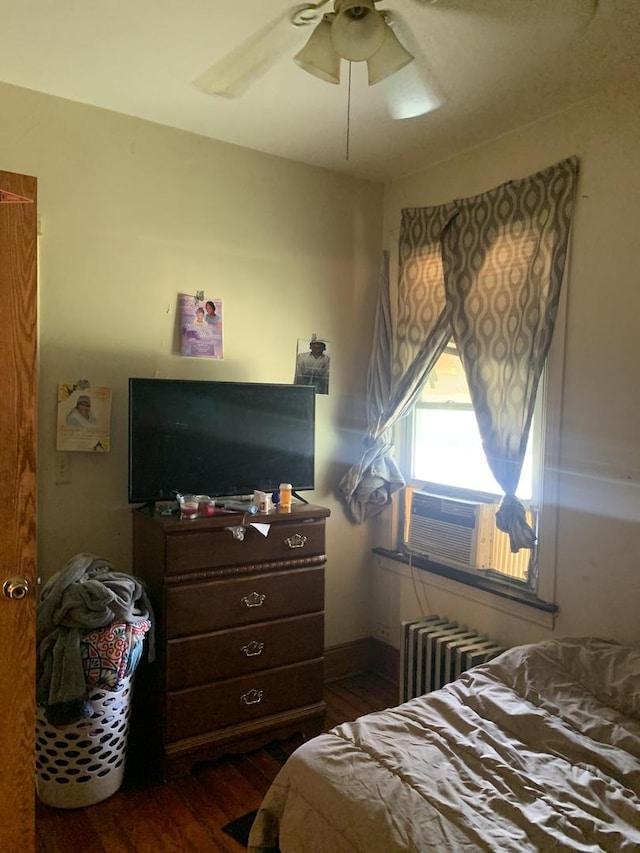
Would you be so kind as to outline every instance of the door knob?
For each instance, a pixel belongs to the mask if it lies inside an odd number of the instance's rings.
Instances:
[[[3,593],[5,597],[14,600],[19,600],[23,599],[28,595],[30,588],[27,578],[15,577],[6,580],[3,585]]]

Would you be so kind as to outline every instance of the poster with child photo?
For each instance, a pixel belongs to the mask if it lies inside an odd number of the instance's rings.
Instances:
[[[181,355],[187,357],[210,358],[223,359],[223,336],[222,299],[209,299],[201,292],[196,295],[179,294],[178,314],[180,325]]]

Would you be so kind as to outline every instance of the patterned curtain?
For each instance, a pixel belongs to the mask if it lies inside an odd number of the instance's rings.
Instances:
[[[374,329],[374,337],[367,379],[367,412],[368,430],[363,440],[365,449],[360,462],[349,469],[338,485],[354,521],[361,523],[367,518],[380,512],[390,503],[393,493],[404,486],[404,479],[393,457],[390,429],[386,427],[385,411],[389,408],[391,381],[391,321],[389,291],[389,254],[384,251]]]
[[[438,208],[403,210],[399,252],[398,322],[395,334],[392,328],[389,286],[389,253],[384,253],[374,333],[374,339],[367,382],[368,430],[364,438],[365,450],[359,463],[351,467],[338,484],[354,522],[361,523],[367,518],[379,514],[391,501],[392,495],[406,484],[393,456],[391,429],[410,410],[428,375],[452,335],[447,316],[440,247],[442,232],[455,212],[455,205],[449,204]]]
[[[523,180],[513,181],[474,198],[456,201],[457,214],[443,235],[442,250],[446,297],[451,309],[450,320],[454,339],[463,363],[487,461],[504,494],[496,519],[499,528],[510,535],[512,551],[533,547],[536,536],[525,520],[525,510],[515,495],[522,468],[540,377],[546,360],[557,315],[579,160],[574,156]]]
[[[527,442],[539,379],[547,355],[556,318],[578,167],[574,156],[535,175],[499,187],[480,196],[430,208],[411,208],[402,210],[399,250],[398,316],[395,330],[391,324],[388,254],[384,255],[368,384],[368,427],[362,459],[343,478],[338,486],[356,523],[381,512],[405,482],[393,458],[391,429],[413,406],[430,372],[453,334],[463,363],[487,459],[493,473],[505,494],[496,518],[498,527],[510,535],[512,550],[533,546],[536,536],[526,522],[524,509],[515,496]]]

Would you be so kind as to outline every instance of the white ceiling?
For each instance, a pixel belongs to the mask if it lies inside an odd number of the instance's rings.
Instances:
[[[283,21],[277,30],[288,45],[239,98],[206,95],[193,86],[193,79],[255,32],[297,5],[283,0],[17,0],[0,0],[0,81],[124,113],[262,151],[365,178],[383,180],[398,177],[582,99],[604,87],[640,73],[640,0],[601,0],[594,18],[589,14],[594,0],[382,0],[376,8],[395,11],[409,28],[417,61],[387,81],[368,88],[364,63],[352,64],[347,160],[348,66],[343,61],[341,85],[330,85],[302,71],[291,58],[305,44],[312,28],[293,28]],[[397,120],[390,117],[385,86],[417,73],[442,91],[441,107],[418,118]]]

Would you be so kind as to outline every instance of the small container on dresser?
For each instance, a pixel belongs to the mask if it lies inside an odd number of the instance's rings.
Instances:
[[[325,522],[330,510],[320,507],[296,503],[287,514],[276,511],[244,519],[242,514],[183,520],[136,509],[133,514],[133,571],[146,582],[156,617],[156,661],[139,668],[132,723],[133,763],[148,777],[150,773],[166,780],[189,772],[196,762],[214,759],[225,753],[243,752],[299,731],[310,738],[323,728]],[[229,528],[243,526],[245,536],[238,538]],[[266,525],[266,536],[252,525]]]

